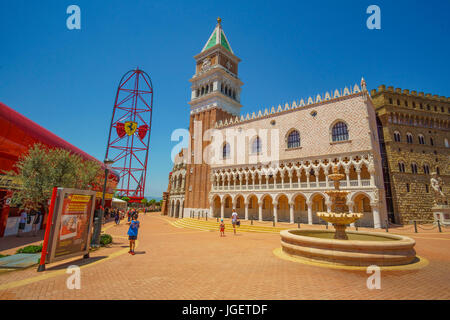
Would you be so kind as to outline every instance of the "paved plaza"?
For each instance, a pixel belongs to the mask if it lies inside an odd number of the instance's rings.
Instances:
[[[118,227],[111,223],[106,224],[105,231],[114,237],[114,245],[91,253],[91,258],[86,260],[74,259],[48,265],[45,272],[37,273],[35,267],[17,271],[0,270],[0,299],[161,299],[165,300],[188,299],[230,299],[234,300],[251,299],[299,300],[304,299],[450,299],[450,230],[446,228],[442,234],[435,230],[422,230],[416,235],[411,227],[389,231],[410,236],[416,240],[416,253],[427,260],[428,264],[417,270],[381,271],[381,290],[369,290],[365,284],[369,275],[364,271],[333,269],[281,259],[274,254],[274,250],[280,247],[280,236],[276,233],[239,232],[235,237],[230,229],[226,229],[226,237],[221,238],[218,231],[202,230],[180,226],[176,219],[162,216],[158,213],[140,214],[141,227],[134,257],[128,254],[127,225],[123,220]],[[81,289],[68,290],[66,283],[67,279],[66,268],[71,265],[81,265]],[[13,241],[24,241],[8,238],[3,240],[0,253],[15,252]],[[324,228],[324,226],[305,226],[301,228]],[[271,223],[255,223],[255,225],[271,226]],[[290,227],[279,223],[276,227]],[[24,246],[20,242],[17,247]]]

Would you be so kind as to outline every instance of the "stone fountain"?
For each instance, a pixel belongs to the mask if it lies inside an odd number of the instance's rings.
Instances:
[[[348,240],[348,237],[346,233],[346,226],[353,223],[362,217],[364,215],[361,213],[353,213],[345,212],[345,210],[347,195],[349,192],[340,190],[340,181],[346,176],[342,174],[339,174],[337,166],[333,166],[333,173],[328,176],[328,178],[334,181],[334,190],[330,190],[325,192],[330,197],[332,204],[332,212],[317,212],[318,217],[332,224],[335,228],[335,232],[334,239]]]
[[[287,255],[330,264],[349,266],[368,266],[372,265],[383,266],[393,266],[410,264],[418,260],[414,249],[415,241],[405,236],[378,232],[358,231],[346,231],[346,226],[356,221],[362,217],[363,213],[350,213],[345,210],[348,192],[340,190],[340,182],[344,177],[335,166],[329,176],[334,182],[335,189],[325,192],[330,196],[332,203],[332,212],[318,212],[317,215],[322,219],[333,224],[335,231],[312,229],[302,229],[284,230],[280,232],[282,252]]]

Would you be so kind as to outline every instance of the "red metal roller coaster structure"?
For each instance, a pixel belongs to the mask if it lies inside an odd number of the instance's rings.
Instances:
[[[140,202],[144,197],[145,184],[147,168],[151,128],[153,101],[153,88],[151,80],[147,73],[138,68],[135,70],[130,70],[122,77],[117,90],[111,122],[105,159],[114,163],[110,167],[119,173],[120,181],[116,189],[119,196],[125,196],[129,198],[131,202]]]

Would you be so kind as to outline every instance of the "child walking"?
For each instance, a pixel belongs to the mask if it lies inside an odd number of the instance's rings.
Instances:
[[[133,255],[136,253],[134,252],[135,246],[135,241],[137,238],[138,234],[138,230],[140,226],[140,222],[136,219],[138,218],[137,214],[133,214],[129,229],[127,235],[128,233],[130,244],[130,251],[127,253],[131,253],[129,254]]]
[[[220,228],[220,235],[221,237],[226,235],[224,233],[225,227],[225,223],[224,225],[223,219],[221,219]]]

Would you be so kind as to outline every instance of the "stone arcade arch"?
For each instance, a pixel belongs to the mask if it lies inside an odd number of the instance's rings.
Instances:
[[[271,221],[273,218],[273,212],[274,214],[273,207],[273,200],[271,196],[272,195],[266,194],[261,198],[262,208],[262,220],[265,221]]]
[[[236,211],[238,215],[239,219],[244,219],[245,215],[245,205],[244,203],[245,201],[243,196],[239,194],[239,195],[236,196],[235,201]]]
[[[358,225],[364,227],[368,227],[373,228],[374,226],[374,222],[372,208],[370,203],[371,203],[370,197],[365,193],[363,192],[359,192],[354,195],[352,199],[353,205],[353,212],[363,213],[364,214],[362,218],[358,221]]]
[[[312,216],[312,220],[313,224],[325,223],[317,216],[317,212],[325,212],[327,211],[327,207],[325,203],[325,196],[320,193],[316,193],[311,196]]]
[[[294,222],[298,222],[300,218],[300,223],[304,223],[304,224],[308,223],[308,208],[306,203],[307,201],[306,197],[301,193],[300,193],[293,195],[292,201],[294,205]]]
[[[289,202],[288,197],[284,194],[280,194],[277,198],[277,220],[280,222],[290,222],[290,213]]]
[[[176,202],[175,217],[178,218],[180,217],[180,202],[178,199]]]
[[[232,211],[233,207],[233,203],[232,198],[230,195],[225,195],[222,201],[223,201],[222,205],[224,206],[224,218],[231,218]]]
[[[213,199],[213,204],[212,208],[213,208],[212,216],[215,217],[220,217],[221,215],[221,201],[219,196],[217,194]]]
[[[258,220],[258,198],[254,195],[252,194],[247,197],[248,209],[248,219]]]

